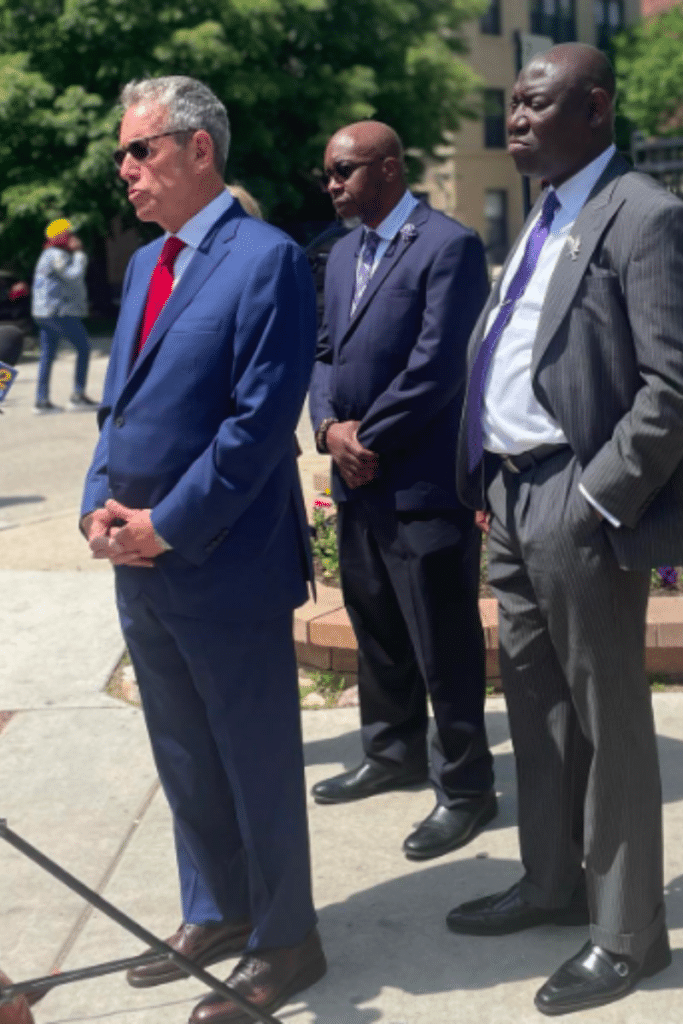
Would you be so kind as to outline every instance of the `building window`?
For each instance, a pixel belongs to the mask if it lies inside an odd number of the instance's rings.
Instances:
[[[489,0],[489,6],[487,10],[480,20],[480,30],[482,34],[493,35],[501,35],[501,4],[500,0]]]
[[[508,248],[507,199],[507,191],[498,189],[485,191],[484,213],[485,225],[485,242],[487,257],[490,265],[501,265],[507,256]]]
[[[506,144],[505,117],[505,95],[503,90],[497,89],[485,89],[483,93],[484,99],[484,148],[505,148]]]
[[[594,0],[594,13],[596,37],[596,45],[604,49],[608,47],[613,36],[624,29],[625,21],[624,4],[623,0]]]
[[[551,37],[555,43],[576,41],[576,0],[530,0],[530,29],[533,34]]]

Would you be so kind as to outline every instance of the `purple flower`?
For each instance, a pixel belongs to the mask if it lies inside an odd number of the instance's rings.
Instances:
[[[674,588],[677,582],[677,572],[675,567],[669,566],[664,567],[659,567],[657,571],[660,576],[663,585],[667,587]]]

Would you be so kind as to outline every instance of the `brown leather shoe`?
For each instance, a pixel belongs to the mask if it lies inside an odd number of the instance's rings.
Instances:
[[[233,955],[241,953],[245,947],[253,927],[247,920],[235,923],[195,924],[183,923],[174,935],[165,941],[175,950],[200,967],[204,967]],[[155,986],[181,979],[188,975],[172,962],[167,960],[161,960],[129,969],[125,978],[131,986],[142,988]]]
[[[270,1013],[289,1001],[292,996],[317,982],[326,972],[327,966],[317,929],[313,928],[301,945],[261,951],[245,955],[239,962],[225,983],[260,1009]],[[190,1016],[189,1024],[251,1024],[252,1018],[232,1001],[224,1000],[216,993],[201,999]]]

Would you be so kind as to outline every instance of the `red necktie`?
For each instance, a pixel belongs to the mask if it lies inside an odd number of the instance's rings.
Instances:
[[[173,285],[173,266],[180,251],[185,247],[185,243],[175,236],[169,236],[164,243],[159,259],[152,273],[136,354],[140,352],[158,316],[171,293]]]

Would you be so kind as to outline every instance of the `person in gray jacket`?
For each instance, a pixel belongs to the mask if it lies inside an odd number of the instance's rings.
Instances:
[[[85,390],[90,354],[90,344],[83,322],[88,310],[85,274],[88,261],[80,240],[72,231],[72,224],[66,218],[60,218],[48,224],[44,247],[35,269],[32,296],[32,315],[40,330],[40,344],[41,352],[34,412],[39,415],[63,411],[60,407],[53,404],[49,398],[50,377],[60,338],[65,337],[73,344],[77,354],[73,392],[67,408],[74,411],[96,409],[98,405],[85,394]]]

